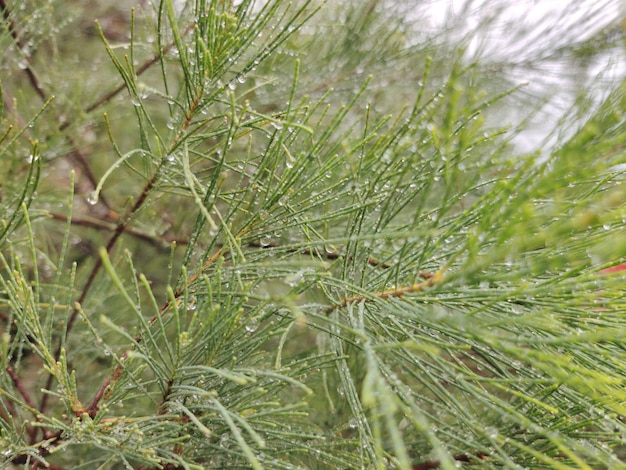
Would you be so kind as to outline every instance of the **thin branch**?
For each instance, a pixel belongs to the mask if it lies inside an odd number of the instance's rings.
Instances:
[[[362,295],[346,297],[338,303],[327,308],[325,312],[326,316],[330,314],[335,310],[343,308],[352,303],[365,302],[371,301],[374,299],[378,299],[385,300],[391,298],[400,298],[407,294],[416,293],[439,284],[443,278],[443,273],[441,270],[433,274],[432,273],[420,272],[419,275],[426,280],[407,286],[399,287],[374,294],[374,296],[366,296]]]
[[[126,83],[122,83],[115,88],[105,94],[86,107],[83,111],[89,113],[110,101],[112,99],[126,88]],[[140,76],[145,72],[153,65],[159,62],[165,54],[171,50],[176,45],[173,41],[168,44],[158,53],[149,59],[136,69],[135,74],[136,76]],[[195,23],[191,23],[183,32],[183,37],[187,35],[195,27]],[[71,121],[66,121],[60,128],[62,131],[71,125]]]
[[[314,248],[303,249],[295,248],[291,248],[286,251],[292,253],[297,253],[330,260],[335,260],[340,258],[345,255],[338,252],[330,252],[324,251]],[[247,246],[265,249],[282,247],[279,243],[274,242],[267,244],[262,244],[258,242],[250,242]],[[387,270],[392,265],[379,261],[372,257],[368,257],[368,264],[374,267],[379,267]],[[354,259],[353,255],[349,255],[348,259],[352,260]]]
[[[121,374],[122,369],[120,365],[116,363],[113,373],[107,376],[94,396],[91,403],[86,410],[89,416],[95,416],[99,409],[99,404],[103,397],[105,392],[108,388],[114,378],[119,378],[119,374]],[[122,355],[120,358],[120,362],[124,361],[127,357],[130,350],[129,347]],[[136,336],[135,340],[139,339]]]
[[[160,166],[145,186],[134,204],[120,221],[105,248],[107,254],[110,254],[120,236],[124,233],[126,226],[134,214],[139,210],[146,200],[149,194],[156,183],[160,172]],[[103,265],[102,259],[98,258],[95,264],[92,268],[85,284],[77,301],[78,305],[83,303],[95,279]],[[66,338],[71,331],[79,313],[79,309],[75,307],[72,312],[68,320],[65,331]],[[44,413],[47,408],[48,398],[49,394],[44,394],[41,401],[40,412]],[[53,375],[49,375],[45,388],[47,390],[51,387],[53,379]],[[61,347],[61,342],[55,352],[55,358],[60,357]]]
[[[157,181],[160,173],[161,167],[159,166],[148,183],[147,183],[142,192],[133,206],[119,224],[115,232],[105,247],[107,254],[110,254],[113,247],[123,232],[126,225],[143,204]],[[113,373],[106,378],[96,394],[92,402],[85,411],[92,417],[96,414],[99,408],[99,403],[112,380],[116,380],[121,376],[122,370],[120,364],[128,355],[132,347],[129,347],[120,358],[122,360],[115,367]],[[103,264],[102,258],[99,257],[89,276],[81,294],[77,302],[80,305],[84,300],[95,278]],[[191,119],[197,99],[188,112],[188,116],[181,127],[183,131],[190,125]],[[79,313],[79,309],[75,307],[68,323],[66,334],[69,332]],[[169,305],[169,299],[158,313],[152,317],[149,324],[152,324],[158,317]],[[182,135],[182,131],[175,139],[172,145],[175,146],[177,143],[178,136]],[[141,336],[137,335],[135,340],[137,342],[141,341]],[[49,375],[49,382],[53,379]],[[181,295],[177,291],[176,296]],[[58,351],[60,354],[60,344]]]
[[[171,243],[175,243],[178,245],[187,245],[188,239],[180,237],[162,236],[152,235],[135,229],[131,227],[125,226],[123,232],[130,235],[148,242],[157,248],[162,249],[166,249],[170,247]],[[113,231],[117,230],[117,225],[100,219],[72,217],[71,222],[72,225],[82,226]],[[50,212],[49,216],[56,220],[67,222],[67,216],[62,214]]]
[[[185,245],[189,242],[188,238],[183,237],[161,236],[152,235],[135,229],[131,227],[126,226],[123,231],[125,233],[148,242],[157,248],[162,249],[169,248],[171,243],[176,243],[178,245]],[[117,230],[117,225],[107,221],[95,218],[91,218],[71,217],[71,224],[81,226],[112,231]],[[314,248],[288,248],[286,252],[318,257],[322,259],[335,260],[346,255],[338,252],[331,252]],[[264,249],[277,248],[283,247],[279,243],[273,242],[269,244],[262,244],[256,241],[247,243],[247,247]],[[371,266],[384,269],[388,269],[393,266],[369,256],[367,263]],[[50,211],[49,216],[56,220],[67,222],[67,215],[51,212]],[[432,273],[420,272],[420,276],[424,279],[428,279],[434,275]],[[349,254],[348,258],[351,260],[355,257]]]
[[[36,421],[40,423],[42,422],[41,416],[38,415],[36,411],[36,407],[30,395],[24,386],[23,382],[19,376],[12,367],[11,365],[7,365],[5,369],[19,393],[22,397],[25,403],[31,411]],[[36,427],[31,427],[28,431],[31,441],[34,441],[36,434]],[[51,435],[44,430],[44,437],[48,439]]]
[[[10,364],[6,366],[6,371],[18,391],[22,397],[27,406],[33,410],[37,409],[36,408],[28,392],[25,388],[20,378]],[[37,417],[35,413],[35,417]]]

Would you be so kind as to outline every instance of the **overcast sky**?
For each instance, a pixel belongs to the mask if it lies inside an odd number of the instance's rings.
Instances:
[[[624,46],[598,55],[584,68],[573,68],[569,58],[553,54],[558,48],[575,40],[585,40],[600,32],[621,31],[614,25],[626,16],[626,0],[430,0],[426,9],[415,13],[421,16],[420,23],[424,23],[424,11],[429,19],[425,22],[434,30],[446,28],[461,38],[465,37],[468,45],[467,55],[479,56],[485,61],[505,64],[508,76],[514,84],[527,83],[526,94],[540,96],[549,96],[550,100],[529,132],[525,133],[519,143],[523,150],[532,150],[540,145],[558,119],[572,106],[577,95],[583,88],[588,89],[598,104],[626,75],[626,55]],[[622,22],[621,35],[625,35]]]

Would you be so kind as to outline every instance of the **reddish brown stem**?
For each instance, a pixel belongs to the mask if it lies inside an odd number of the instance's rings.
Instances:
[[[420,272],[419,275],[425,281],[380,292],[375,294],[374,298],[385,300],[391,298],[400,298],[407,294],[420,292],[439,283],[443,277],[443,273],[440,271],[436,273]],[[373,298],[360,295],[356,296],[346,297],[336,304],[329,307],[325,310],[326,315],[330,315],[335,310],[345,307],[349,304],[369,301]]]
[[[134,204],[117,226],[105,248],[109,255],[117,241],[124,231],[133,214],[135,214],[144,203],[158,178],[159,170],[157,170],[148,182]],[[91,287],[102,266],[102,259],[98,258],[90,273],[77,301],[78,304],[82,304],[86,298]],[[79,313],[78,309],[74,308],[69,318],[65,331],[66,337],[72,329]],[[49,394],[44,394],[41,401],[40,412],[44,413],[47,408]],[[49,389],[52,384],[53,378],[50,374],[46,383],[45,389]],[[60,357],[61,347],[61,343],[55,352],[55,358]]]
[[[147,241],[157,248],[161,249],[169,247],[171,243],[175,243],[179,245],[184,245],[188,243],[188,239],[180,237],[172,237],[166,236],[160,237],[151,235],[137,230],[131,227],[124,227],[124,233],[126,233],[137,238]],[[116,230],[117,225],[100,219],[91,219],[76,217],[71,217],[71,224],[81,226],[112,231]],[[67,222],[67,216],[56,213],[48,213],[53,219]]]
[[[13,382],[16,388],[22,397],[27,406],[35,411],[36,408],[28,392],[23,385],[22,381],[14,370],[11,365],[6,365],[6,371],[9,376]]]
[[[41,422],[41,418],[37,415],[36,411],[36,407],[34,403],[25,387],[20,378],[11,365],[7,365],[5,370],[13,382],[16,388],[26,404],[32,411],[34,417],[37,422]],[[31,443],[35,440],[37,432],[37,427],[31,427],[28,431],[28,433]],[[44,430],[44,435],[46,434]]]
[[[332,260],[338,259],[346,255],[336,252],[322,252],[321,250],[313,248],[302,249],[296,248],[290,248],[286,252],[297,253]],[[281,246],[279,243],[274,242],[267,244],[262,244],[258,242],[250,242],[247,246],[258,248],[268,249],[269,248],[277,248]],[[387,270],[392,265],[379,261],[372,257],[368,257],[368,264],[374,267],[379,267]],[[420,273],[421,277],[427,278],[421,275],[423,274],[427,275],[429,273]],[[352,260],[354,256],[350,255],[348,258]]]
[[[143,204],[151,190],[156,183],[160,172],[160,166],[145,187],[133,206],[119,224],[115,232],[106,247],[107,254],[109,254],[133,214],[135,214]],[[123,371],[119,363],[114,368],[113,374],[107,377],[99,389],[91,403],[86,410],[90,416],[94,417],[99,408],[99,403],[112,380],[117,380]],[[102,266],[102,259],[99,258],[92,270],[85,286],[78,301],[79,305],[83,302],[91,285]],[[190,124],[192,115],[198,100],[196,99],[190,108],[187,119],[183,124],[183,130]],[[75,308],[68,322],[68,326],[66,333],[70,330],[79,312],[78,309]],[[122,362],[126,358],[131,348],[130,346],[124,353],[121,358]],[[137,335],[134,341],[138,342],[141,340],[141,336]],[[156,314],[150,321],[150,325],[157,319]],[[163,308],[164,310],[170,302],[166,302]]]

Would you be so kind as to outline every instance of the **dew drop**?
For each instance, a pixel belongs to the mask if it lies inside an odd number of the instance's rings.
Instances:
[[[86,200],[88,204],[93,206],[93,205],[97,204],[98,200],[98,194],[95,192],[97,191],[94,191],[90,192],[86,199]]]
[[[254,333],[258,328],[258,322],[255,320],[250,320],[245,326],[245,330],[249,333]]]
[[[485,427],[485,431],[488,436],[489,437],[493,439],[497,437],[499,433],[498,429],[494,427],[490,426],[486,426],[488,427]]]

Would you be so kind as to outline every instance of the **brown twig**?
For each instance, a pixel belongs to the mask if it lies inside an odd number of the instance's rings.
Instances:
[[[7,373],[13,382],[14,385],[23,399],[25,404],[30,408],[32,413],[34,417],[37,422],[42,422],[41,416],[38,415],[36,411],[36,407],[24,385],[21,379],[12,367],[11,365],[7,365],[5,369]],[[28,433],[30,437],[31,441],[34,440],[36,433],[36,428],[31,428]],[[50,435],[44,431],[44,437],[49,439]]]
[[[105,248],[107,254],[110,254],[118,239],[124,232],[127,224],[133,215],[141,208],[155,184],[160,173],[158,169],[150,179],[133,205],[126,214],[120,221]],[[95,264],[92,268],[77,301],[78,305],[83,303],[95,279],[103,265],[102,259],[98,258]],[[78,316],[79,312],[78,308],[74,308],[68,320],[65,331],[65,335],[69,334]],[[48,394],[44,394],[41,401],[40,412],[44,413],[47,407]],[[49,374],[45,389],[49,389],[52,384],[53,377]],[[55,352],[55,358],[59,357],[61,350],[61,343]]]
[[[439,271],[433,274],[432,273],[420,272],[419,274],[425,281],[421,282],[380,292],[374,295],[374,297],[361,295],[346,297],[339,302],[326,309],[325,314],[328,315],[338,309],[343,308],[352,303],[356,303],[366,301],[371,301],[373,298],[385,300],[391,298],[400,298],[407,294],[420,292],[441,282],[443,278],[443,271]]]
[[[9,376],[13,382],[14,385],[22,397],[27,406],[33,410],[37,409],[36,408],[28,392],[25,388],[20,378],[10,364],[6,366],[6,371]]]
[[[126,83],[121,83],[121,84],[94,101],[93,103],[84,108],[84,113],[89,113],[93,111],[111,100],[126,88]],[[164,55],[175,46],[175,42],[173,41],[163,47],[161,51],[156,54],[141,65],[135,70],[135,75],[140,76],[152,66],[161,60]],[[191,23],[184,31],[182,35],[184,37],[195,27],[195,23]],[[67,121],[61,127],[62,131],[71,125],[71,121]]]
[[[170,248],[171,243],[175,243],[178,245],[185,245],[188,243],[188,239],[180,237],[163,236],[161,237],[149,234],[135,229],[131,227],[125,226],[123,232],[130,235],[148,242],[157,248],[162,249]],[[70,221],[72,225],[82,226],[110,231],[114,231],[118,228],[116,224],[97,219],[76,217],[72,217]],[[60,214],[50,212],[49,216],[56,220],[67,222],[67,216]]]
[[[105,248],[107,254],[109,254],[120,236],[124,231],[126,225],[130,219],[139,209],[143,204],[157,181],[159,176],[161,167],[159,167],[146,185],[135,203],[118,226]],[[99,403],[112,380],[117,380],[121,375],[122,371],[121,364],[127,357],[132,347],[131,345],[123,354],[120,359],[120,363],[115,366],[113,373],[106,378],[96,394],[90,405],[84,411],[88,413],[91,417],[95,416],[99,408]],[[103,260],[99,257],[90,274],[86,284],[77,303],[80,305],[86,297],[87,293],[103,264]],[[182,125],[182,129],[171,146],[176,146],[178,137],[183,135],[184,130],[190,125],[195,110],[198,103],[198,96],[191,105],[186,118]],[[79,312],[79,308],[74,308],[73,312],[70,318],[66,332],[69,332]],[[169,299],[162,307],[157,315],[153,316],[149,322],[150,326],[169,305]],[[141,336],[138,334],[135,338],[135,342],[141,341]],[[181,295],[181,291],[176,291],[175,296]]]
[[[159,166],[143,189],[141,193],[133,205],[127,212],[125,216],[121,219],[105,248],[106,253],[110,254],[117,241],[125,230],[127,224],[135,213],[142,207],[152,189],[157,182],[161,169]],[[103,265],[103,259],[99,257],[90,273],[75,307],[68,321],[66,329],[66,335],[70,332],[79,313],[79,306],[83,303],[96,277]],[[88,413],[92,418],[97,412],[99,407],[99,403],[112,380],[120,377],[122,370],[119,363],[117,364],[112,374],[107,377],[93,399],[91,404],[84,410],[80,410]],[[190,125],[194,110],[198,102],[197,97],[192,104],[188,113],[187,119],[183,122],[182,127],[183,131]],[[122,362],[126,358],[131,348],[130,346],[121,357]],[[169,301],[167,301],[160,311],[159,314],[169,306]],[[150,321],[150,325],[156,320],[157,314]],[[139,334],[136,338],[136,342],[141,341]],[[51,386],[52,377],[49,375],[49,381]],[[60,344],[56,354],[60,354]],[[173,146],[177,145],[177,140],[174,140]],[[182,130],[179,136],[183,134]]]
[[[286,251],[292,253],[297,253],[330,260],[335,260],[340,258],[345,255],[338,252],[328,252],[313,248],[307,248],[303,249],[297,248],[291,248]],[[273,242],[266,244],[262,244],[258,242],[250,242],[247,246],[265,249],[282,247],[279,243]],[[374,267],[379,267],[387,270],[392,265],[379,261],[372,257],[368,257],[368,264]],[[349,254],[348,259],[352,260],[354,257]]]

